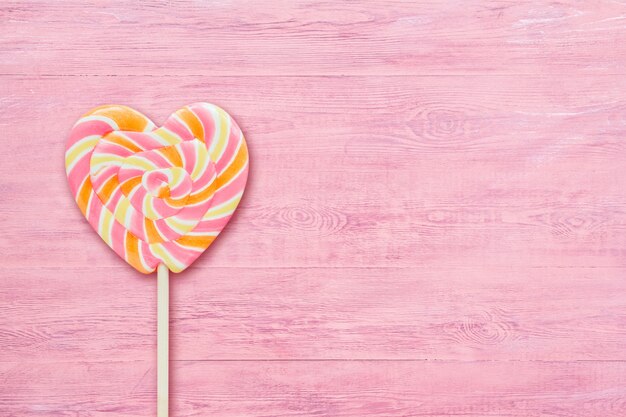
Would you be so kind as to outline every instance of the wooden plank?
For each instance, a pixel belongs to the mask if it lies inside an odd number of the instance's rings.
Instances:
[[[160,121],[182,104],[205,99],[224,106],[240,123],[251,147],[251,182],[238,215],[206,256],[172,283],[172,416],[536,416],[626,416],[626,330],[624,288],[626,178],[623,174],[625,119],[626,5],[615,1],[460,1],[258,2],[147,1],[10,1],[0,3],[0,147],[0,254],[0,416],[90,417],[155,415],[156,405],[156,281],[129,270],[88,228],[70,198],[61,164],[67,131],[81,113],[98,104],[116,102],[131,105]]]
[[[594,1],[526,2],[495,0],[475,0],[459,2],[423,1],[369,1],[349,2],[289,1],[267,2],[251,8],[247,2],[191,2],[153,1],[147,5],[120,0],[87,2],[77,0],[60,2],[34,1],[4,1],[0,9],[0,74],[193,75],[313,75],[503,74],[585,74],[590,75],[623,73],[626,54],[624,18],[626,6],[620,2],[607,0]]]
[[[171,280],[171,358],[181,360],[366,359],[503,360],[626,360],[625,280],[623,268],[489,268],[476,266],[469,268],[193,268]],[[0,318],[0,361],[24,361],[28,362],[155,359],[156,327],[156,278],[144,276],[127,268],[84,267],[80,268],[4,269],[4,278],[0,283],[0,299],[4,313]]]
[[[92,106],[106,102],[126,101],[160,120],[187,100],[214,99],[236,115],[246,133],[251,151],[251,181],[234,221],[195,267],[236,266],[321,266],[410,266],[437,267],[460,266],[624,266],[626,177],[622,176],[625,127],[623,120],[626,78],[617,76],[556,80],[551,77],[502,77],[495,81],[484,77],[241,77],[191,78],[83,77],[10,77],[3,98],[7,110],[0,115],[8,158],[0,167],[5,193],[12,198],[0,200],[4,218],[0,246],[7,266],[46,266],[123,265],[94,234],[71,200],[62,167],[65,137],[78,115]],[[177,93],[163,98],[162,81]]]
[[[601,362],[429,362],[367,362],[357,361],[335,362],[199,362],[173,362],[172,367],[172,416],[180,417],[213,416],[326,416],[349,417],[374,416],[453,416],[462,417],[504,416],[517,417],[540,416],[599,417],[622,417],[626,412],[626,364]],[[113,414],[120,417],[155,416],[155,389],[154,370],[150,362],[120,362],[28,363],[0,363],[0,376],[5,383],[0,389],[0,407],[6,416],[69,416],[100,417]]]

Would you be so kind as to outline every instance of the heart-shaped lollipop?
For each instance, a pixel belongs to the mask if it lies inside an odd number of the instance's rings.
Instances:
[[[157,279],[157,417],[168,417],[169,271],[180,272],[187,268],[212,242],[229,221],[243,194],[248,174],[248,152],[243,134],[233,119],[222,108],[206,103],[196,103],[181,109],[168,118],[164,125],[158,128],[145,116],[129,107],[113,105],[99,107],[84,115],[72,128],[65,155],[66,171],[71,189],[81,211],[95,230],[112,249],[138,271],[148,274],[158,268]]]
[[[248,153],[244,137],[236,122],[222,109],[209,103],[195,103],[179,110],[169,117],[162,127],[157,127],[145,116],[129,107],[113,105],[99,107],[84,115],[73,127],[68,141],[65,159],[67,175],[72,192],[83,214],[102,239],[121,257],[141,273],[152,273],[161,263],[174,272],[184,271],[210,245],[228,222],[242,197],[248,174]]]

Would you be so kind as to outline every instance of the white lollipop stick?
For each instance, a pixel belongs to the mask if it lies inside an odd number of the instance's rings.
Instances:
[[[157,369],[157,417],[168,417],[168,378],[169,354],[169,269],[163,264],[159,264],[157,271]]]

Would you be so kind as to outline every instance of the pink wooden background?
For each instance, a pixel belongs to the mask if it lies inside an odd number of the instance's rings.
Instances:
[[[362,1],[358,2],[226,1],[4,1],[0,5],[0,192],[0,416],[43,417],[155,416],[156,280],[134,272],[111,252],[82,218],[67,188],[63,164],[64,144],[70,127],[85,110],[104,103],[130,104],[160,122],[183,104],[204,99],[223,106],[236,118],[246,134],[251,152],[251,181],[239,211],[225,233],[190,270],[174,278],[171,303],[171,417],[368,416],[582,416],[624,417],[626,406],[626,3],[618,1]]]

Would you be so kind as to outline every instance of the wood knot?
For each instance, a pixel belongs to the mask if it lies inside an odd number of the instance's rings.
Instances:
[[[487,122],[480,114],[475,114],[476,110],[462,108],[448,108],[432,106],[418,110],[407,122],[407,126],[419,140],[426,142],[430,145],[435,146],[452,146],[473,140],[481,137],[485,130],[485,126]]]
[[[258,211],[260,212],[256,219],[264,222],[265,226],[270,226],[269,229],[281,234],[285,232],[301,231],[304,235],[311,236],[322,236],[334,234],[342,230],[347,225],[347,216],[343,213],[329,207],[317,206],[306,204],[301,205],[291,205],[279,207],[269,210],[265,208]]]
[[[516,327],[515,323],[499,317],[499,315],[492,312],[483,311],[481,313],[469,315],[458,321],[447,323],[445,327],[445,333],[457,342],[462,343],[471,343],[477,345],[495,345],[503,343],[506,340],[512,338]]]

